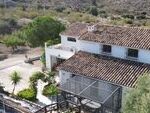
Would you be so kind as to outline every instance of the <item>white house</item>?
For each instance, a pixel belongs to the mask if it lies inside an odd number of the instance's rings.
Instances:
[[[85,79],[84,78],[100,81],[104,82],[110,85],[115,85],[121,88],[121,92],[117,94],[122,96],[122,88],[124,93],[125,88],[134,88],[136,84],[138,78],[144,74],[150,72],[150,29],[139,28],[129,27],[113,26],[96,24],[90,25],[83,23],[75,23],[70,26],[66,31],[60,34],[61,38],[61,44],[56,45],[48,47],[45,47],[46,53],[46,67],[51,70],[54,67],[58,66],[59,73],[60,79],[62,86],[62,90],[66,90],[64,91],[75,95],[76,93],[82,97],[86,97],[91,100],[96,101],[91,97],[92,89],[88,90],[88,93],[83,93],[90,87],[83,88],[80,93],[74,92],[66,88],[70,87],[75,82],[75,84],[77,79],[73,79],[74,82],[67,82],[75,76],[80,77],[80,81],[78,77],[79,84],[83,83]],[[94,82],[91,84],[89,86],[100,88],[100,87],[104,88],[102,91],[106,89],[108,90],[114,86],[102,85],[99,81],[98,84],[93,86]],[[114,106],[114,111],[110,110],[111,113],[116,113],[119,108],[121,108],[120,102],[121,100],[118,95],[117,99],[118,99],[117,107]],[[103,113],[107,113],[105,109],[105,104],[104,104],[102,109]],[[102,92],[100,94],[99,90],[98,92],[95,92],[99,97]],[[69,83],[71,84],[67,87],[63,87]],[[93,90],[96,91],[98,90]]]

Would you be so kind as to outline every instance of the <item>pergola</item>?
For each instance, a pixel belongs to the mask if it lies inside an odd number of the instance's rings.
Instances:
[[[111,84],[97,79],[87,78],[87,77],[75,75],[75,76],[70,78],[64,83],[60,85],[60,89],[62,93],[63,97],[66,102],[67,108],[71,107],[69,106],[71,105],[78,108],[79,112],[81,112],[81,110],[86,111],[90,113],[116,113],[120,110],[121,106],[122,92],[122,88],[116,85]]]

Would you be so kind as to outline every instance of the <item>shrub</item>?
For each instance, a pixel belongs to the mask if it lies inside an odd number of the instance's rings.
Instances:
[[[59,6],[61,7],[57,7],[54,9],[58,12],[63,12],[65,9],[65,7]]]
[[[141,14],[141,15],[136,16],[137,19],[141,20],[146,18],[146,15]]]
[[[10,34],[11,32],[11,28],[9,24],[10,23],[5,23],[5,22],[1,24],[0,25],[0,34],[5,35],[6,34]]]
[[[127,24],[133,24],[133,21],[130,19],[126,19],[125,22]]]
[[[31,86],[35,86],[37,82],[39,79],[44,80],[45,78],[45,74],[41,72],[35,72],[35,74],[34,72],[30,78],[30,84]]]
[[[134,15],[130,15],[126,14],[121,16],[124,18],[134,19]]]
[[[17,21],[16,20],[12,18],[9,18],[4,20],[7,21],[10,26],[15,28],[19,27],[17,25]]]
[[[101,11],[100,9],[99,14],[106,14],[106,11],[102,10]]]
[[[106,13],[102,13],[101,15],[100,13],[100,17],[105,18],[109,17],[108,16]]]
[[[46,62],[45,55],[45,51],[44,51],[40,59],[40,60],[44,66],[46,66]]]
[[[19,92],[18,92],[17,96],[21,98],[21,99],[25,99],[31,101],[36,101],[36,94],[37,94],[36,90],[32,88],[27,88],[29,89],[25,89]]]
[[[98,11],[96,7],[91,7],[90,12],[90,14],[94,15],[92,16],[97,16],[98,15]]]
[[[43,90],[43,95],[48,96],[52,96],[57,95],[59,91],[57,87],[55,85],[51,84],[52,85],[46,85]]]
[[[49,40],[45,43],[47,43],[47,46],[56,45],[54,44],[59,44],[60,43],[60,39],[56,39],[52,40]]]

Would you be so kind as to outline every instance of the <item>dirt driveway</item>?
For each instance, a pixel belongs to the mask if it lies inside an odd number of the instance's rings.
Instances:
[[[10,74],[14,71],[16,71],[20,73],[22,78],[21,82],[16,86],[16,88],[15,93],[16,93],[21,90],[25,88],[28,88],[29,84],[29,78],[32,74],[33,72],[40,71],[41,69],[41,65],[40,61],[37,61],[35,64],[35,65],[28,64],[24,63],[25,58],[25,54],[12,54],[14,55],[9,55],[9,58],[2,61],[0,61],[0,83],[2,83],[2,84],[5,88],[5,90],[11,93],[13,89],[13,87],[12,83],[10,79]],[[32,49],[26,52],[27,55],[28,53],[28,57],[32,58],[33,57],[40,56],[42,53],[41,49],[37,48],[33,49]]]

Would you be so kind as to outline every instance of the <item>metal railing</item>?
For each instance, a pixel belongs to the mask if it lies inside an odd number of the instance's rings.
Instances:
[[[47,105],[35,112],[33,113],[48,113],[54,111],[59,110],[61,104],[65,103],[64,100],[63,102],[59,102],[48,105]]]

